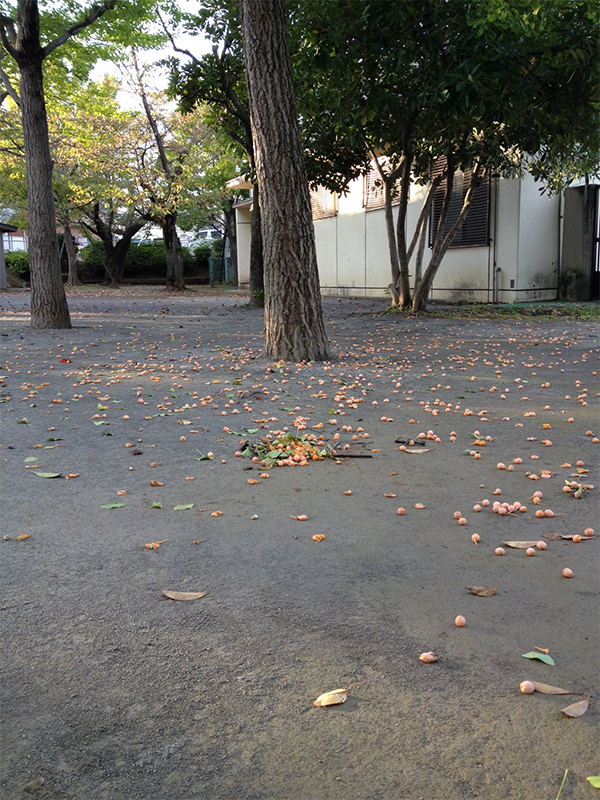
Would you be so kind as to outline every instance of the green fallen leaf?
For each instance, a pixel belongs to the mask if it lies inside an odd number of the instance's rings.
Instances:
[[[98,421],[94,421],[94,425],[97,426],[104,425],[108,424],[108,422],[104,420],[100,420]]]
[[[156,501],[152,503],[152,508],[161,509],[163,508],[162,504],[160,501]]]
[[[180,511],[192,509],[194,506],[193,502],[192,504],[188,504],[178,505],[173,508],[173,510]]]
[[[42,448],[43,449],[54,449],[58,447],[60,445],[56,445],[57,444],[53,445],[47,445]]]
[[[196,461],[213,460],[214,456],[205,455],[200,452],[201,451],[196,451],[199,453],[199,457],[195,459]]]
[[[586,779],[594,788],[596,788],[600,789],[600,776],[591,776]]]
[[[246,429],[248,434],[254,434],[258,432],[260,430],[256,428],[249,428],[251,429]]]
[[[27,462],[32,462],[37,460],[36,457],[32,456],[24,459],[24,463]]]
[[[19,420],[15,420],[16,424],[29,424],[27,420],[26,419],[23,419]]]
[[[108,409],[108,406],[103,405],[102,403],[98,403],[97,407],[97,411],[106,410]]]
[[[55,442],[62,441],[62,439],[61,438],[47,437],[46,441],[51,442]]]
[[[61,477],[61,473],[53,473],[45,472],[33,471],[33,474],[39,477],[44,478],[56,478]]]
[[[109,436],[111,437],[115,435],[111,432],[106,431],[101,435],[105,436]]]
[[[522,657],[533,659],[537,659],[551,666],[555,666],[554,660],[548,655],[543,653],[531,651],[531,652],[522,655]]]
[[[123,507],[127,504],[125,503],[114,503],[112,504],[102,505],[101,508],[106,509],[111,509]]]

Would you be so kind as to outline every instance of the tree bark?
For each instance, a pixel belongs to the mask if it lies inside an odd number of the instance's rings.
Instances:
[[[68,273],[67,286],[75,286],[82,285],[78,275],[77,252],[74,240],[68,219],[64,219],[63,223],[64,231],[64,241],[68,264]]]
[[[322,314],[314,232],[308,185],[296,115],[287,38],[285,7],[283,0],[239,0],[240,6],[253,141],[259,187],[265,287],[265,352],[272,359],[300,361],[329,359],[329,349]]]
[[[44,95],[42,65],[44,56],[39,39],[39,17],[37,0],[19,0],[17,14],[19,38],[15,56],[20,72],[20,90],[27,178],[28,202],[28,226],[31,293],[30,313],[32,328],[71,328],[71,321],[61,275],[56,227],[56,215],[52,184],[53,164],[49,148],[48,127]]]
[[[250,264],[249,280],[250,300],[249,304],[251,307],[260,308],[264,307],[264,279],[263,246],[261,227],[260,200],[258,184],[255,184],[253,190],[253,203],[251,221]]]
[[[229,243],[232,266],[232,277],[233,285],[237,286],[239,281],[238,260],[237,240],[236,236],[235,217],[235,212],[232,201],[231,205],[223,210],[225,221],[225,233],[226,239]]]
[[[166,276],[166,286],[167,290],[185,290],[183,274],[183,257],[181,243],[176,228],[177,214],[165,214],[161,224],[166,252],[167,271]]]
[[[113,228],[114,220],[114,209],[110,206],[107,221],[103,218],[100,208],[100,204],[96,202],[89,216],[94,225],[82,220],[82,225],[102,241],[105,259],[104,265],[106,282],[112,286],[117,286],[122,282],[124,273],[127,254],[129,250],[132,238],[144,227],[145,222],[138,220],[126,222],[120,239],[115,245]]]

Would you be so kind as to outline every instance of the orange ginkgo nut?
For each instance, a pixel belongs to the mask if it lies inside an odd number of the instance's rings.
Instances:
[[[520,691],[525,694],[531,694],[535,692],[535,686],[533,682],[529,681],[523,681],[520,685]]]
[[[415,509],[421,510],[425,508],[425,504],[421,503],[416,503],[414,507],[415,507]]]
[[[460,517],[458,520],[458,524],[462,526],[466,525],[467,524],[467,520],[463,517]]]
[[[397,513],[399,515],[403,515],[405,514],[405,510],[403,507],[399,507],[401,508],[398,508]]]
[[[571,578],[573,576],[573,572],[571,569],[567,568],[566,568],[562,570],[562,573],[563,577],[567,578]]]
[[[575,543],[580,543],[582,537],[579,535],[575,535],[572,537],[572,541]]]
[[[462,516],[461,512],[457,511],[455,511],[453,516],[455,517],[453,518],[457,520],[460,519]]]
[[[476,533],[473,533],[471,537],[472,542],[477,545],[479,543],[480,539],[480,535]]]
[[[538,518],[544,518],[545,516],[544,511],[543,511],[540,509],[539,509],[535,512],[535,516]]]
[[[526,554],[528,557],[532,557],[535,556],[536,553],[534,548],[530,547],[526,549]]]
[[[464,616],[460,615],[458,615],[455,619],[454,623],[456,627],[464,627],[466,623],[466,620]]]
[[[593,536],[594,534],[594,529],[590,527],[589,527],[584,530],[584,535],[587,536]]]
[[[541,540],[536,543],[537,550],[545,550],[547,547],[547,543]]]
[[[497,547],[494,552],[495,552],[496,555],[501,556],[505,555],[505,551],[504,548],[500,547]]]

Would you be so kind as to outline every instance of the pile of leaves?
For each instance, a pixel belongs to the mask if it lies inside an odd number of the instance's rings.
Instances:
[[[326,445],[322,437],[317,438],[315,434],[296,435],[282,431],[275,431],[254,443],[246,441],[241,443],[240,450],[243,456],[258,459],[258,463],[266,469],[270,469],[273,465],[294,467],[307,465],[309,461],[315,461],[336,457],[330,447]]]

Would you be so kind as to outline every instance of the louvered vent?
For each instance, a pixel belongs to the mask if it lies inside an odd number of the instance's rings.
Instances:
[[[450,247],[485,246],[489,243],[490,180],[487,176],[480,186],[475,190],[470,208],[464,221],[455,235]],[[456,221],[462,208],[465,196],[471,184],[472,169],[456,170],[454,177],[449,210],[444,229],[444,234],[448,232]],[[440,217],[445,194],[447,182],[445,178],[437,188],[434,199],[429,231],[429,246],[433,247],[433,239]],[[446,158],[439,158],[433,166],[430,173],[432,178],[441,173],[446,168]]]
[[[336,215],[337,211],[337,195],[331,192],[323,187],[319,186],[316,190],[310,190],[310,195],[312,214],[313,220],[317,220],[322,219]]]
[[[368,210],[371,209],[383,208],[385,204],[384,187],[377,167],[372,166],[369,172],[364,176],[363,203],[364,208]],[[395,183],[394,191],[393,204],[399,203],[399,194],[401,181],[399,180]]]

